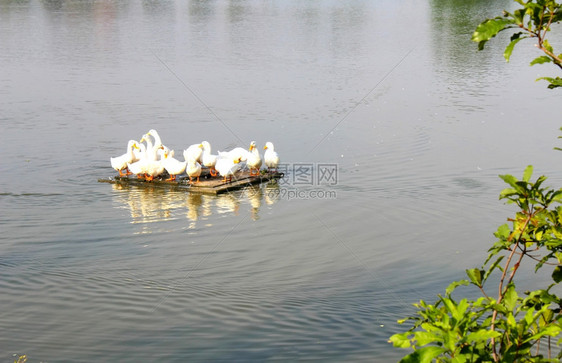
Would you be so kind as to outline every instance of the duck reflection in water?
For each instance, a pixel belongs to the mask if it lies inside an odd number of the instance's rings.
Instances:
[[[197,221],[200,217],[204,196],[201,194],[192,193],[188,193],[186,200],[187,214],[186,212],[187,219],[193,222]]]
[[[278,182],[274,180],[269,182],[265,185],[264,197],[266,204],[270,206],[278,202],[280,198],[280,187]]]
[[[125,186],[114,184],[113,187],[115,199],[118,203],[117,208],[125,208],[129,210],[131,217],[131,223],[144,225],[142,233],[149,233],[154,232],[148,227],[151,223],[177,219],[177,215],[176,211],[183,208],[182,199],[178,198],[184,193],[172,192],[166,192],[157,188],[148,187],[142,188]]]
[[[150,187],[125,186],[117,184],[113,184],[114,195],[118,205],[116,208],[125,208],[129,210],[131,217],[131,223],[144,225],[143,233],[152,232],[148,227],[151,223],[177,219],[183,214],[191,222],[188,228],[192,229],[196,227],[196,222],[203,220],[208,221],[212,215],[239,215],[245,204],[249,205],[251,217],[254,221],[259,219],[260,210],[264,201],[269,207],[279,201],[279,186],[277,182],[271,182],[267,184],[251,186],[239,191],[217,195],[210,195],[186,192],[173,191]],[[207,222],[208,227],[213,223]]]

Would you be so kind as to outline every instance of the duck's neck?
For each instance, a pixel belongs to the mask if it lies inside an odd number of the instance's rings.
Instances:
[[[140,155],[139,159],[141,158],[145,158],[146,156],[146,147],[143,143],[139,144],[139,150],[138,155]]]
[[[146,154],[148,159],[153,161],[157,160],[157,152],[158,148],[154,145],[153,145],[151,140],[148,137],[146,141],[147,143],[147,145],[146,150],[147,148]]]
[[[153,133],[155,134],[151,134],[154,138],[154,147],[157,148],[161,146],[162,146],[162,144],[161,139],[158,133]]]
[[[134,157],[134,147],[135,143],[133,142],[129,142],[128,145],[127,151],[127,155],[132,158]]]

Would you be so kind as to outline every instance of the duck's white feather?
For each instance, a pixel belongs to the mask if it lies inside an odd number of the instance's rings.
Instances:
[[[246,163],[250,170],[250,174],[253,175],[258,175],[262,164],[262,160],[256,145],[255,141],[252,141],[250,145]]]
[[[188,148],[184,150],[183,155],[186,161],[193,160],[197,161],[197,162],[201,163],[201,159],[203,152],[203,145],[201,144],[193,144],[188,147]]]
[[[195,160],[190,159],[187,162],[186,172],[190,179],[190,182],[192,182],[192,178],[197,178],[197,183],[199,180],[199,178],[201,174],[201,169],[202,171],[201,165]]]
[[[128,164],[132,162],[135,157],[133,151],[136,148],[138,148],[136,140],[129,140],[127,146],[127,150],[125,154],[115,157],[111,157],[110,160],[111,165],[122,177],[122,171],[128,168]]]
[[[269,142],[268,141],[264,147],[265,151],[266,150],[264,154],[264,160],[265,164],[268,168],[269,169],[277,169],[279,164],[280,159],[278,154],[279,153],[275,152],[273,143]]]
[[[204,140],[201,144],[203,145],[202,152],[202,164],[207,167],[210,168],[214,168],[216,164],[218,156],[219,155],[215,155],[211,154],[211,146],[209,142]]]
[[[181,174],[185,172],[186,168],[187,162],[183,162],[174,158],[172,155],[173,149],[172,151],[168,150],[164,150],[163,155],[161,162],[167,172],[170,176],[170,180],[175,180],[176,176]]]
[[[241,166],[240,162],[242,157],[235,158],[228,153],[224,153],[219,155],[215,167],[218,172],[224,179],[229,178],[231,179],[234,174],[239,170]]]

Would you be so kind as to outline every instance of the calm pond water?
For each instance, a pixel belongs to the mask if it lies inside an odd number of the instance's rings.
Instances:
[[[536,175],[547,174],[551,186],[561,186],[560,153],[553,151],[561,124],[558,91],[551,91],[535,77],[555,74],[555,68],[527,65],[537,51],[530,44],[517,48],[509,65],[502,58],[505,37],[493,42],[481,53],[469,39],[476,24],[512,5],[510,1],[255,1],[124,1],[0,0],[0,123],[2,129],[0,203],[0,361],[13,361],[15,354],[27,354],[30,362],[249,361],[253,360],[396,361],[407,351],[394,350],[386,340],[401,328],[395,322],[412,312],[411,303],[421,299],[431,300],[466,269],[480,264],[497,228],[513,210],[496,199],[503,186],[498,174],[520,175],[527,164],[534,164]],[[165,144],[178,151],[205,139],[217,150],[273,141],[288,172],[280,184],[269,184],[215,197],[97,183],[98,179],[115,175],[108,158],[122,154],[129,139],[138,139],[152,127],[158,130]]]

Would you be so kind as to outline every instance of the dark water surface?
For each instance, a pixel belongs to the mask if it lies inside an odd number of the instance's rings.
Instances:
[[[534,78],[555,74],[549,66],[527,66],[537,50],[529,44],[516,50],[509,65],[502,58],[504,39],[500,37],[479,53],[469,36],[480,21],[511,5],[509,1],[334,1],[0,1],[0,172],[0,361],[13,361],[13,354],[27,354],[30,362],[284,360],[316,359],[326,361],[397,361],[405,352],[395,350],[385,341],[400,328],[395,321],[412,312],[411,303],[423,298],[430,300],[468,268],[480,264],[496,229],[513,210],[496,199],[503,186],[497,174],[520,174],[529,163],[555,187],[562,181],[558,154],[559,91],[550,91]],[[140,188],[119,188],[96,180],[114,175],[108,157],[123,154],[128,139],[138,139],[152,127],[158,130],[165,144],[177,150],[207,139],[216,150],[272,141],[289,169],[281,185],[266,185],[215,197]],[[335,166],[337,179],[322,179],[321,167]],[[314,175],[299,173],[299,167],[310,167]]]

